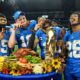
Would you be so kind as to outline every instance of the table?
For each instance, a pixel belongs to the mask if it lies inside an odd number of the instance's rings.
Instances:
[[[4,74],[0,73],[0,80],[51,80],[51,78],[57,78],[54,80],[61,80],[60,77],[61,79],[61,75],[56,73],[57,72],[50,72],[52,73],[40,74],[31,74],[18,76],[14,76],[6,74]]]

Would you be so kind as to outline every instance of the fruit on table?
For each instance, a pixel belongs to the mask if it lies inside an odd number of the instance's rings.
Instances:
[[[0,62],[3,62],[5,58],[6,57],[0,56],[0,57]]]
[[[20,74],[31,74],[32,72],[32,68],[29,69],[25,67],[21,67],[19,71],[20,71]]]
[[[3,63],[1,61],[0,66],[0,71],[2,71]]]
[[[1,56],[0,57],[0,71],[2,71],[3,63],[5,59],[5,57]]]
[[[8,67],[3,66],[2,69],[2,73],[4,74],[8,74],[9,72],[7,68]]]
[[[28,61],[24,58],[19,58],[19,61],[22,63],[28,63]]]
[[[18,71],[16,73],[15,70],[11,70],[9,74],[14,75],[12,76],[17,76],[22,74]]]
[[[55,68],[55,70],[59,68],[61,64],[60,60],[61,61],[59,58],[49,58],[49,55],[47,59],[43,60],[40,59],[42,58],[35,56],[29,54],[24,56],[19,55],[22,56],[17,58],[13,55],[14,54],[10,55],[9,57],[5,57],[8,59],[4,59],[4,57],[0,57],[0,62],[1,60],[0,65],[0,71],[5,74],[10,74],[14,76],[26,74],[32,74],[30,73],[39,74],[45,73],[52,72],[52,70],[54,70]]]
[[[9,70],[18,70],[19,69],[19,65],[15,62],[17,61],[10,61],[9,64]]]

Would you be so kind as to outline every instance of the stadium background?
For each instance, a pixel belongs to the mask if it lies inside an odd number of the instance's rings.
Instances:
[[[9,22],[7,23],[10,24],[13,22],[12,14],[17,10],[21,10],[25,12],[27,17],[27,19],[37,19],[38,16],[44,15],[48,15],[49,17],[49,19],[53,19],[54,18],[60,22],[60,23],[64,25],[65,23],[65,25],[69,22],[68,18],[71,13],[75,11],[79,11],[80,9],[80,4],[79,6],[80,0],[0,0],[0,12],[4,13],[4,14],[9,17],[7,17]]]

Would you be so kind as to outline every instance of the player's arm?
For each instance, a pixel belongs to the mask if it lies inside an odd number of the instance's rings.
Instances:
[[[68,36],[68,32],[66,32],[63,38],[62,51],[62,55],[66,60],[66,58],[68,55],[68,50],[66,46],[66,44]]]
[[[29,48],[33,50],[36,46],[39,41],[37,37],[36,39],[36,33],[37,32],[33,31],[31,36],[29,40],[29,42],[27,48]]]
[[[68,52],[68,51],[64,42],[63,43],[62,50],[62,54],[65,59],[66,59]]]
[[[62,49],[62,53],[60,55],[62,64],[61,65],[59,69],[58,68],[58,73],[63,73],[63,72],[65,69],[66,65],[65,60],[66,62],[67,52],[67,51],[65,43],[63,41]]]
[[[39,41],[39,39],[35,37],[34,44],[34,49],[36,47]]]
[[[34,29],[35,33],[34,45],[34,49],[36,47],[39,41],[39,38],[40,34],[38,29],[40,28],[40,25],[37,24]]]
[[[14,25],[13,23],[13,28],[10,29],[11,34],[8,42],[8,46],[9,48],[13,48],[15,44],[16,40],[15,42],[16,38],[16,31],[20,26],[20,24],[16,23]]]
[[[32,33],[30,38],[29,41],[27,48],[29,48],[33,50],[38,42],[37,43],[37,39],[35,38],[37,30],[41,27],[40,24],[36,24],[34,28],[33,30],[32,28]]]
[[[68,52],[66,45],[67,39],[67,34],[68,36],[67,32],[63,38],[62,47],[62,51],[60,55],[62,63],[62,66],[58,69],[58,73],[62,73],[64,70],[66,66],[66,60]]]

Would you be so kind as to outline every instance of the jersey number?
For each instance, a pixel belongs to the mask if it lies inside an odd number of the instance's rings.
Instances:
[[[76,58],[80,58],[80,40],[75,40],[72,42],[68,41],[67,43],[67,47],[70,52],[68,56],[72,58],[72,57]]]
[[[3,53],[7,53],[7,40],[2,40],[1,43],[2,48],[1,46],[1,52]]]
[[[27,47],[29,40],[29,39],[31,36],[32,35],[27,35],[26,37],[26,41],[24,37],[25,36],[21,36],[20,38],[22,42],[21,46],[23,47]]]

